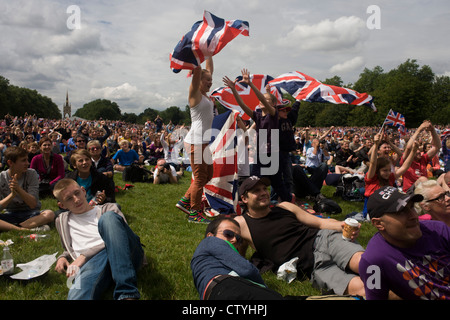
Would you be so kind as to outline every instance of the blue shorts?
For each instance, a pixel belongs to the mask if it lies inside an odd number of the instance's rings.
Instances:
[[[19,225],[21,223],[31,218],[40,214],[41,210],[37,209],[36,210],[22,211],[8,211],[2,214],[0,214],[0,220],[2,220],[15,225]]]

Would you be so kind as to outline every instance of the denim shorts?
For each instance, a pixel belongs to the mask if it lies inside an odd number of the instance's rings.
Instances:
[[[15,225],[18,225],[23,222],[31,218],[40,214],[41,210],[37,209],[36,210],[20,211],[8,211],[2,214],[0,214],[0,220],[2,220]]]
[[[311,277],[311,281],[314,286],[326,290],[333,290],[335,294],[343,295],[351,279],[358,275],[349,270],[345,270],[354,253],[365,251],[363,247],[357,243],[342,239],[342,232],[324,229],[319,231],[316,238],[314,246],[314,268]]]

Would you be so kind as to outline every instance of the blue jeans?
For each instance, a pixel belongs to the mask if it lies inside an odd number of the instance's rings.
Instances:
[[[144,253],[140,243],[140,239],[130,228],[121,216],[114,212],[108,211],[103,214],[98,223],[99,232],[105,244],[105,248],[94,256],[83,265],[77,274],[74,282],[69,291],[68,300],[86,300],[99,299],[112,282],[115,282],[114,299],[118,300],[128,298],[140,299],[140,294],[137,288],[137,271],[142,264]]]

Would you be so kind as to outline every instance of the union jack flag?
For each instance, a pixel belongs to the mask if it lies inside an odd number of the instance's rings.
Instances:
[[[240,208],[238,205],[238,172],[237,149],[237,140],[236,133],[237,119],[239,112],[233,110],[229,110],[214,117],[212,128],[212,137],[209,147],[212,153],[214,176],[206,185],[203,190],[210,207],[217,214],[231,214],[235,213],[240,214]]]
[[[384,122],[384,124],[398,127],[402,126],[406,128],[405,119],[403,115],[399,113],[394,111],[391,109],[388,113],[388,114]]]
[[[232,40],[240,34],[247,36],[249,35],[249,22],[240,20],[231,20],[227,21],[214,15],[207,11],[204,12],[203,20],[195,23],[192,28],[178,43],[170,56],[170,66],[175,73],[179,72],[183,69],[187,69],[191,70],[198,66],[209,57],[213,56],[219,52]]]
[[[450,137],[450,129],[448,128],[446,128],[441,134],[441,140],[443,140],[447,138],[449,135]]]
[[[366,105],[376,112],[377,110],[373,102],[373,97],[365,93],[359,93],[353,90],[336,86],[324,84],[317,80],[301,72],[296,71],[283,74],[268,83],[277,87],[280,92],[286,91],[296,99],[311,102],[327,102],[337,104]]]
[[[241,108],[237,102],[230,88],[226,87],[220,87],[212,91],[211,96],[217,100],[220,104],[229,109],[235,110],[239,111],[241,116],[243,120],[249,120],[250,118]],[[244,83],[239,82],[242,80],[242,75],[237,77],[236,89],[240,96],[244,102],[250,109],[255,110],[258,106],[260,102],[256,95],[251,88],[251,87]],[[266,87],[269,82],[275,78],[268,75],[258,74],[252,75],[251,73],[250,78],[252,82],[263,94],[266,93]],[[269,91],[276,96],[278,101],[281,102],[282,98],[281,94],[275,87],[271,86]]]

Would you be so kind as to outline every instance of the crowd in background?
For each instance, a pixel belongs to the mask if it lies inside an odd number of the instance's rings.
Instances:
[[[132,162],[159,167],[161,171],[170,164],[175,180],[166,179],[176,183],[185,169],[189,169],[189,160],[184,153],[183,138],[189,130],[188,126],[165,121],[159,117],[153,120],[147,120],[144,125],[132,124],[119,121],[100,120],[64,119],[59,120],[38,118],[34,116],[12,117],[8,115],[0,121],[0,170],[4,170],[7,166],[5,155],[7,148],[15,146],[25,149],[28,153],[29,166],[38,172],[40,178],[42,195],[50,194],[52,186],[60,179],[74,171],[76,164],[70,161],[74,152],[80,149],[87,149],[86,157],[90,156],[94,167],[106,177],[112,178],[115,172],[121,171]],[[304,177],[303,172],[308,173],[309,166],[307,152],[315,143],[320,151],[320,161],[326,164],[326,178],[318,182],[330,182],[332,175],[355,174],[363,175],[368,171],[370,158],[369,151],[374,142],[374,138],[381,130],[377,127],[331,127],[325,128],[308,127],[294,129],[296,147],[290,153],[290,161],[296,181],[288,181],[294,194],[296,182]],[[380,139],[387,142],[377,153],[385,153],[390,159],[392,168],[401,166],[401,156],[412,136],[419,144],[418,150],[421,154],[426,153],[433,145],[433,136],[430,130],[410,129],[404,136],[394,127],[386,127]],[[439,146],[436,153],[426,162],[426,173],[415,172],[418,176],[437,179],[449,170],[449,154],[450,142],[448,131],[444,126],[434,126],[428,124],[433,127],[439,138]],[[249,143],[249,156],[244,162],[251,168],[253,143]],[[398,176],[395,182],[398,187],[403,187],[403,176]],[[124,160],[120,158],[122,154],[130,154],[129,149],[134,155]],[[245,177],[252,171],[248,169],[238,172]],[[309,196],[310,192],[299,192],[299,196]],[[45,167],[51,161],[50,169]],[[246,122],[248,129],[251,122]],[[130,161],[124,165],[123,161]]]

